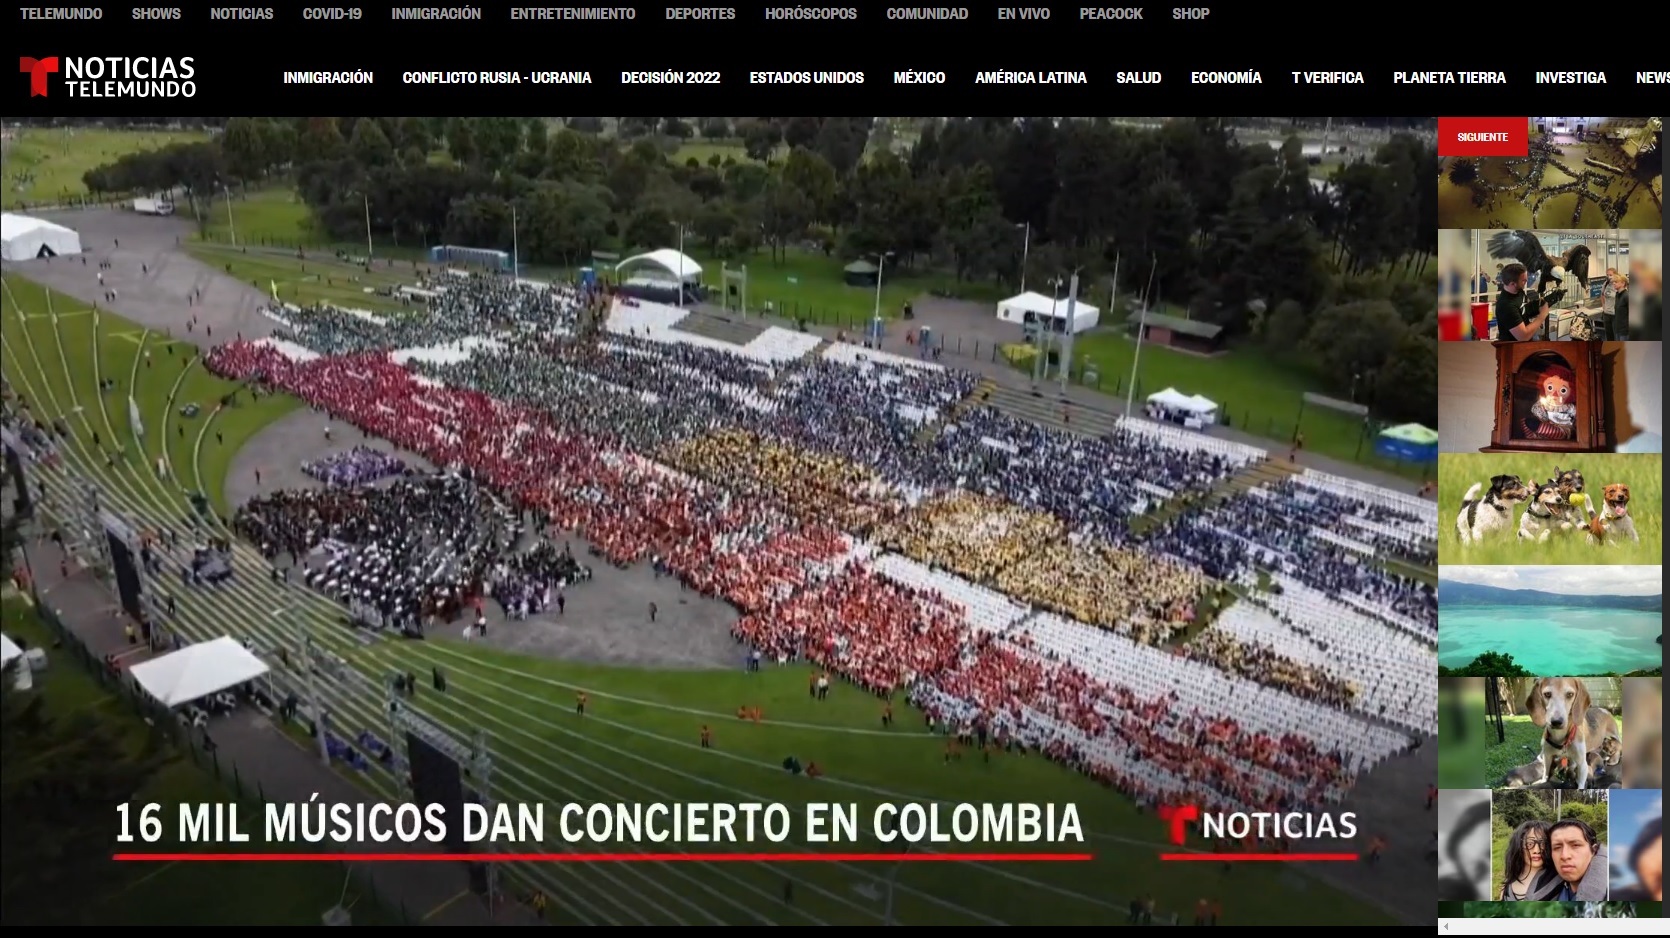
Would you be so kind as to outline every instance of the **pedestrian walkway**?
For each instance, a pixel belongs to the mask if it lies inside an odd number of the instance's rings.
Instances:
[[[212,723],[209,728],[221,765],[235,765],[240,780],[270,802],[305,802],[316,795],[319,802],[372,803],[376,798],[321,761],[316,749],[289,735],[260,712],[244,711]],[[403,910],[414,924],[443,926],[543,924],[532,910],[519,902],[499,902],[495,910],[469,892],[468,873],[462,864],[439,862],[349,864],[356,878],[388,906]],[[31,540],[26,549],[38,599],[98,659],[116,655],[124,668],[145,659],[150,652],[130,644],[124,632],[125,619],[113,595],[92,571],[81,568],[73,559],[64,564],[60,550],[47,540]],[[331,844],[329,849],[351,853],[441,852],[439,844]],[[68,666],[58,655],[51,655],[54,666]]]

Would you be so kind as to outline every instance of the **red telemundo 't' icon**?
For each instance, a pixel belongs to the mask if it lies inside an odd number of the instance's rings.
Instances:
[[[1169,823],[1169,834],[1172,845],[1181,846],[1185,844],[1188,825],[1199,820],[1201,814],[1197,805],[1167,806],[1159,807],[1159,818]]]
[[[59,69],[59,57],[51,57],[40,59],[29,57],[20,57],[20,72],[31,75],[30,96],[48,96],[47,76],[51,73],[57,73]]]

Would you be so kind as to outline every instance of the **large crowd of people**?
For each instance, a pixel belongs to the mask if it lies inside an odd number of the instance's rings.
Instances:
[[[1420,560],[1420,513],[1339,493],[1281,490],[1209,503],[1151,531],[1133,532],[1137,484],[1189,500],[1230,476],[1257,454],[1176,444],[1124,427],[1101,440],[1069,436],[968,401],[974,377],[939,367],[845,354],[788,364],[638,333],[567,337],[603,300],[593,291],[458,278],[429,312],[389,326],[344,311],[287,309],[285,338],[322,356],[291,355],[281,344],[237,342],[210,352],[212,370],[280,389],[450,471],[387,485],[269,496],[239,510],[239,529],[265,548],[312,556],[328,544],[326,588],[396,618],[434,614],[438,595],[457,606],[491,595],[515,615],[537,612],[553,584],[589,575],[547,543],[520,550],[524,511],[580,534],[605,564],[648,562],[740,610],[735,636],[776,660],[807,660],[880,694],[906,694],[949,731],[971,726],[1006,743],[1035,747],[1134,794],[1192,790],[1208,804],[1312,803],[1341,794],[1353,771],[1388,755],[1388,745],[1357,753],[1349,730],[1327,739],[1250,727],[1177,696],[1138,691],[1104,662],[1091,667],[1055,637],[1027,631],[1028,610],[1048,611],[1141,649],[1174,645],[1222,589],[1260,570],[1420,622],[1436,622],[1430,593],[1314,531],[1360,516],[1363,550]],[[1208,664],[1229,681],[1286,692],[1295,706],[1352,711],[1356,689],[1336,673],[1209,627],[1158,660]],[[515,332],[525,337],[444,359],[388,354]],[[927,572],[910,583],[868,561],[879,550],[906,556]],[[990,628],[973,628],[974,603],[1018,602]],[[462,487],[470,509],[440,512],[429,493]],[[1325,497],[1326,517],[1282,508]]]

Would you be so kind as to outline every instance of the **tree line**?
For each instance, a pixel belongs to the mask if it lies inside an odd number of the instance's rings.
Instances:
[[[1288,130],[1313,129],[1310,122],[1259,127],[1258,139],[1244,141],[1228,118],[1188,118],[1142,127],[1110,119],[982,118],[900,120],[879,118],[231,118],[212,140],[126,156],[85,176],[95,193],[181,189],[194,203],[232,186],[294,185],[327,240],[354,244],[365,237],[367,208],[374,235],[403,244],[453,243],[508,248],[514,231],[522,259],[566,268],[586,263],[598,250],[645,250],[675,244],[681,230],[692,250],[727,259],[810,250],[844,260],[888,254],[892,268],[950,273],[959,282],[1017,285],[1025,253],[1028,285],[1036,289],[1077,269],[1083,283],[1109,284],[1117,268],[1119,296],[1144,294],[1306,368],[1341,396],[1349,392],[1392,420],[1436,421],[1435,290],[1421,277],[1435,249],[1437,153],[1428,138],[1394,131],[1371,148],[1352,144],[1343,164],[1323,166]]]

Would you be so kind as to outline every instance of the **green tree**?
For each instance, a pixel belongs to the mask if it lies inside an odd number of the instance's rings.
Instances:
[[[0,681],[0,813],[6,818],[0,838],[0,902],[7,924],[22,923],[86,901],[89,890],[110,877],[110,858],[117,825],[116,806],[133,800],[164,761],[153,746],[134,753],[133,741],[109,712],[91,709],[55,715],[40,692],[15,691],[9,681]]]

